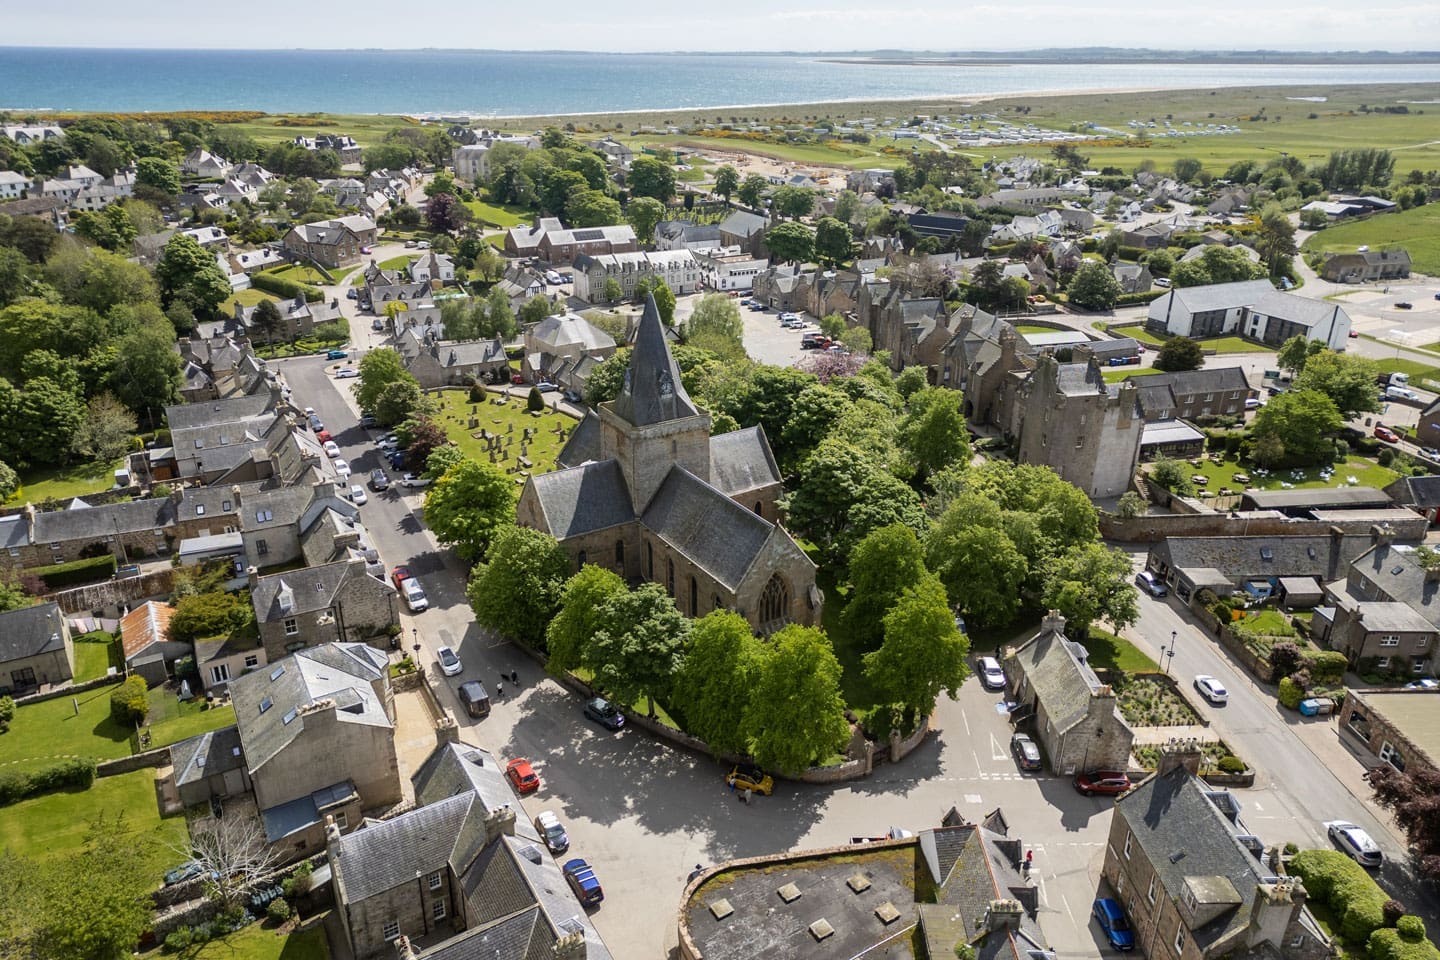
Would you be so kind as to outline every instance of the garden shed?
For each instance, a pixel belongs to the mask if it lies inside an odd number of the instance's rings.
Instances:
[[[1281,577],[1279,581],[1279,597],[1283,606],[1290,609],[1306,609],[1314,607],[1321,603],[1324,598],[1323,588],[1315,578],[1305,577]]]

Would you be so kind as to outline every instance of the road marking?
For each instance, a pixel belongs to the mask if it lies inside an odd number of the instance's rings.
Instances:
[[[980,804],[982,801],[982,796],[979,794],[965,794],[963,797],[964,802],[971,804]]]
[[[1068,902],[1068,900],[1062,892],[1060,895],[1067,914],[1070,918],[1072,925],[1076,925],[1075,916]]]
[[[1042,904],[1048,909],[1050,906],[1048,899],[1047,889],[1042,875],[1037,872],[1035,877],[1037,886]]]
[[[966,731],[967,739],[972,737],[966,714],[962,711],[961,715]]]
[[[998,741],[993,733],[989,735],[992,751],[992,760],[998,761],[1007,759],[1007,754],[1000,746]]]
[[[1264,808],[1260,803],[1252,801],[1253,808],[1257,811],[1262,811],[1263,813]]]

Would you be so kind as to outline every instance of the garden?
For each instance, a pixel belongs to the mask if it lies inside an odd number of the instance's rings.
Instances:
[[[97,631],[83,635],[74,637],[74,652],[75,656],[74,681],[78,684],[104,677],[110,667],[123,668],[121,649],[110,633],[103,631]]]
[[[1108,679],[1117,696],[1117,704],[1125,720],[1133,727],[1180,726],[1197,725],[1202,722],[1200,717],[1184,698],[1176,690],[1172,682],[1164,675],[1109,674]]]
[[[1398,472],[1369,459],[1352,455],[1343,462],[1334,465],[1264,471],[1249,464],[1242,464],[1237,454],[1227,452],[1218,463],[1212,456],[1182,462],[1187,479],[1197,488],[1200,495],[1225,495],[1227,491],[1237,494],[1247,490],[1303,489],[1360,486],[1382,489],[1400,476]]]
[[[139,955],[148,960],[157,960],[162,957],[175,957],[181,960],[328,960],[330,955],[323,925],[317,921],[311,921],[304,929],[294,929],[286,925],[278,928],[268,923],[252,923],[238,930],[202,943],[194,943],[171,952],[161,948]]]
[[[1245,761],[1236,755],[1226,742],[1222,740],[1201,744],[1202,756],[1200,767],[1201,775],[1218,773],[1231,774],[1240,774],[1249,768]],[[1135,745],[1132,751],[1133,757],[1140,767],[1146,770],[1155,770],[1158,766],[1162,745],[1158,744]]]
[[[517,388],[507,399],[503,394],[485,392],[483,402],[472,402],[472,393],[462,390],[445,390],[438,394],[440,409],[434,419],[445,431],[447,436],[468,458],[481,462],[489,461],[487,434],[503,438],[503,453],[497,464],[505,468],[519,466],[529,473],[543,473],[555,469],[555,461],[576,423],[573,418],[548,406],[538,415],[528,411],[526,401],[529,388]],[[518,462],[520,441],[526,429],[534,431],[525,447],[529,467]]]

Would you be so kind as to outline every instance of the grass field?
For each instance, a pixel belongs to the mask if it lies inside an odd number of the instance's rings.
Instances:
[[[109,699],[112,687],[106,686],[73,695],[79,706],[78,715],[70,696],[18,707],[8,732],[0,735],[0,769],[13,764],[32,766],[55,756],[81,756],[103,761],[130,755],[130,730],[111,719]]]
[[[101,631],[74,638],[75,667],[74,672],[74,682],[81,683],[105,676],[110,666],[121,667],[120,647],[109,633]]]
[[[275,298],[264,292],[253,288],[236,291],[219,306],[219,311],[226,316],[233,316],[235,303],[248,307],[257,305],[263,300],[269,299],[273,301]]]
[[[555,433],[556,425],[564,425],[567,435],[577,422],[565,414],[546,413],[534,418],[525,410],[526,388],[516,388],[510,401],[502,407],[492,403],[496,395],[488,395],[485,405],[470,404],[468,391],[448,390],[442,393],[439,419],[448,436],[469,457],[481,462],[489,462],[489,456],[482,441],[471,436],[482,429],[509,436],[513,427],[514,442],[505,448],[510,458],[496,463],[505,469],[515,465],[519,452],[520,437],[525,427],[538,428],[538,433],[531,439],[526,456],[531,462],[530,473],[543,473],[554,469],[555,460],[565,440]],[[469,427],[472,407],[478,423],[473,429]]]
[[[1431,275],[1440,275],[1440,205],[1432,204],[1408,210],[1330,226],[1316,233],[1307,240],[1304,249],[1308,251],[1335,252],[1353,252],[1359,245],[1367,245],[1376,250],[1392,247],[1402,247],[1410,253],[1414,271]]]
[[[234,707],[227,705],[206,710],[202,708],[205,702],[203,698],[194,698],[187,702],[182,702],[164,687],[156,687],[150,691],[149,698],[150,708],[147,726],[151,735],[150,747],[155,748],[171,744],[210,731],[235,724]]]
[[[82,849],[91,826],[102,814],[108,821],[121,814],[133,841],[134,854],[154,876],[158,887],[164,870],[185,859],[170,847],[183,843],[186,831],[184,816],[160,818],[154,788],[155,770],[147,769],[97,780],[88,790],[64,791],[32,798],[5,808],[5,815],[0,818],[0,847],[42,860],[68,856]]]
[[[1198,340],[1204,350],[1212,350],[1219,354],[1270,352],[1268,347],[1234,336]],[[1142,327],[1128,327],[1123,330],[1124,334],[1150,346],[1158,347],[1163,345],[1166,339]]]
[[[1131,366],[1108,368],[1101,372],[1106,383],[1122,382],[1131,377],[1140,377],[1164,373],[1165,372],[1152,367],[1146,368],[1138,368]]]
[[[67,500],[75,497],[107,490],[114,485],[114,471],[123,465],[123,458],[110,463],[89,462],[62,467],[40,468],[24,472],[21,476],[22,485],[7,502],[20,503],[30,502],[37,504],[49,499]]]
[[[1283,489],[1282,482],[1291,484],[1294,489],[1330,488],[1351,485],[1345,482],[1350,475],[1356,477],[1359,486],[1381,489],[1397,479],[1399,474],[1370,460],[1352,456],[1344,465],[1334,465],[1334,474],[1328,481],[1320,478],[1318,468],[1308,468],[1301,471],[1298,479],[1292,476],[1292,470],[1276,470],[1268,476],[1257,476],[1252,465],[1242,465],[1234,459],[1228,459],[1217,465],[1206,457],[1198,467],[1185,462],[1186,471],[1192,476],[1204,476],[1208,482],[1201,489],[1216,493],[1224,486],[1237,492],[1248,487],[1265,490]],[[1249,483],[1238,482],[1233,479],[1238,472],[1250,476]]]
[[[283,266],[270,269],[263,272],[276,276],[283,277],[301,283],[319,286],[326,285],[330,282],[317,270],[311,266],[303,264],[288,264]]]
[[[255,922],[225,937],[169,955],[160,949],[139,955],[145,958],[173,957],[177,960],[327,960],[330,956],[323,926],[319,920],[312,920],[305,930],[279,930],[266,923]]]
[[[482,225],[505,228],[513,227],[523,222],[529,222],[533,217],[533,213],[524,207],[491,203],[477,200],[463,204]]]
[[[1156,663],[1126,639],[1092,626],[1083,644],[1089,652],[1089,661],[1093,667],[1126,673],[1138,673],[1153,672],[1159,669]]]
[[[1440,385],[1440,367],[1427,365],[1417,361],[1404,358],[1385,358],[1376,360],[1377,367],[1383,373],[1403,372],[1409,374],[1412,382],[1417,385],[1422,381],[1429,381]]]

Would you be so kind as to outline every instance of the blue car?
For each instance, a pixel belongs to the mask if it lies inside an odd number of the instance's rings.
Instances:
[[[584,859],[576,858],[568,861],[563,865],[563,873],[577,897],[583,905],[589,906],[598,905],[604,898],[603,890],[593,870]]]
[[[1120,951],[1130,951],[1134,949],[1134,935],[1119,903],[1111,898],[1099,898],[1094,901],[1092,912],[1105,934],[1111,946]]]

